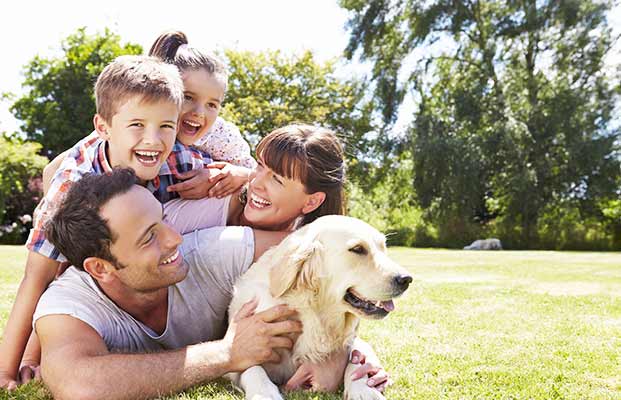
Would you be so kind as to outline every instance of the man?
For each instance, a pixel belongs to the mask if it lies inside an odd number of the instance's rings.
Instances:
[[[282,335],[302,331],[299,322],[285,319],[294,312],[282,306],[254,314],[254,303],[246,304],[226,330],[225,313],[230,301],[233,283],[266,249],[280,241],[286,233],[255,231],[247,227],[223,227],[194,232],[182,237],[163,222],[162,206],[147,189],[135,184],[136,178],[131,170],[116,170],[110,175],[90,175],[75,183],[48,228],[48,238],[73,265],[42,295],[33,319],[42,347],[42,376],[55,398],[90,398],[125,399],[147,398],[181,390],[232,371],[242,371],[251,366],[278,359],[275,348],[292,348],[292,340]]]

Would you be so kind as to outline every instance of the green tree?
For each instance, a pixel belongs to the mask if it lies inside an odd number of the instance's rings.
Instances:
[[[27,138],[41,143],[43,147],[43,154],[52,157],[70,147],[92,130],[92,120],[95,110],[93,87],[97,77],[104,67],[120,54],[142,54],[142,48],[138,45],[129,43],[121,46],[119,36],[106,29],[103,33],[88,35],[85,28],[81,28],[75,33],[67,37],[61,44],[62,53],[59,57],[44,58],[37,56],[24,67],[24,81],[21,86],[25,89],[25,94],[14,102],[10,109],[21,124],[20,129],[26,133]]]
[[[41,196],[40,177],[42,169],[47,163],[47,159],[37,154],[42,146],[38,143],[28,142],[2,134],[0,138],[0,243],[23,243],[25,233],[33,210]]]
[[[353,12],[349,24],[351,36],[345,55],[372,61],[376,97],[382,100],[384,120],[391,124],[405,92],[414,90],[419,100],[414,122],[410,129],[408,139],[415,162],[413,180],[419,202],[441,229],[440,236],[465,238],[477,232],[471,224],[492,222],[515,246],[529,247],[538,244],[538,221],[546,211],[568,206],[577,207],[578,217],[573,223],[602,215],[596,204],[619,195],[620,157],[614,146],[620,132],[609,127],[619,90],[619,70],[605,70],[604,59],[614,41],[605,17],[611,3],[595,1],[480,0],[476,1],[437,0],[376,1],[341,0],[341,5]],[[429,53],[436,41],[453,44],[440,54]],[[419,57],[411,70],[404,69],[412,58]]]
[[[374,130],[373,121],[374,104],[365,98],[366,84],[355,79],[345,80],[336,77],[333,63],[329,62],[321,64],[315,61],[312,53],[308,52],[298,55],[286,56],[277,51],[260,53],[244,52],[228,50],[224,54],[230,70],[229,85],[222,114],[227,119],[236,124],[249,140],[254,143],[277,127],[296,122],[318,124],[334,129],[346,145],[346,151],[350,161],[349,175],[353,177],[362,177],[369,164],[365,159],[370,144],[364,135]]]

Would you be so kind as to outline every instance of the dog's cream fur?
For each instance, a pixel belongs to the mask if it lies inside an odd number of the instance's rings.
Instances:
[[[285,384],[302,362],[309,360],[315,362],[325,360],[330,353],[351,346],[354,339],[359,318],[379,318],[383,316],[370,316],[344,301],[346,290],[353,288],[356,294],[367,300],[387,302],[403,292],[394,287],[394,276],[407,275],[405,270],[387,257],[384,236],[366,223],[353,218],[341,216],[325,216],[291,234],[279,245],[266,252],[235,285],[235,293],[229,309],[231,319],[244,303],[256,297],[259,302],[257,312],[279,304],[286,304],[297,311],[304,328],[291,351],[280,351],[281,363],[253,367],[240,374],[230,374],[230,378],[244,390],[248,399],[282,399],[275,384]],[[349,364],[345,375],[345,398],[350,399],[384,399],[380,392],[366,385],[366,379],[352,381],[346,377],[359,365]],[[374,359],[371,349],[364,349],[367,359]]]

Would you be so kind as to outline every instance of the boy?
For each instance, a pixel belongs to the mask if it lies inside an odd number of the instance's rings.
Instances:
[[[45,237],[45,225],[51,219],[71,184],[87,173],[103,174],[108,173],[115,167],[133,168],[139,180],[149,188],[162,203],[170,199],[176,194],[167,192],[166,187],[176,182],[176,178],[180,173],[202,168],[211,161],[200,153],[175,142],[178,116],[183,102],[183,83],[177,68],[150,57],[140,56],[124,56],[118,58],[104,69],[98,78],[95,88],[97,112],[93,119],[96,132],[84,139],[71,150],[56,173],[49,189],[35,211],[33,227],[26,246],[29,250],[24,277],[22,281],[0,345],[0,388],[11,389],[17,387],[17,368],[31,331],[32,316],[39,297],[54,278],[60,263],[66,259]],[[29,363],[28,357],[24,357],[24,365]]]

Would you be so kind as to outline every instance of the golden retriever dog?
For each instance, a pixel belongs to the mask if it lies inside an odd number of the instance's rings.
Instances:
[[[303,333],[298,337],[292,350],[279,351],[282,360],[277,364],[270,363],[250,368],[240,374],[229,374],[229,378],[245,392],[247,399],[282,399],[277,386],[286,383],[303,361],[322,362],[330,353],[350,347],[354,339],[360,318],[381,319],[394,309],[393,299],[404,292],[412,280],[407,271],[390,259],[386,253],[385,237],[380,232],[358,219],[342,216],[324,216],[288,236],[282,243],[266,252],[236,283],[234,296],[229,309],[229,316],[234,316],[243,304],[254,298],[258,300],[257,312],[279,304],[285,304],[298,311],[298,316],[303,325]],[[353,381],[347,377],[360,365],[348,363],[344,377],[344,398],[349,399],[385,399],[379,391],[368,386],[365,378]],[[364,349],[367,360],[376,362],[376,358],[370,349]]]

